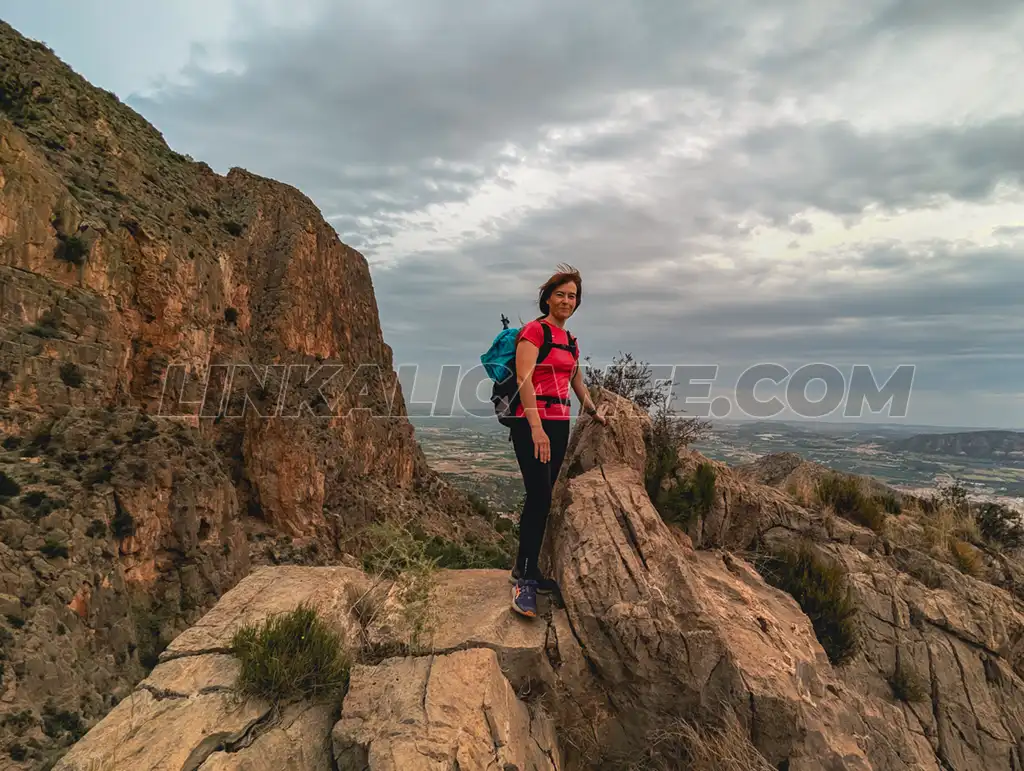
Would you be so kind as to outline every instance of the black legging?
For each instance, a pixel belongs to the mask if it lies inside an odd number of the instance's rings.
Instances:
[[[535,454],[531,428],[526,418],[520,418],[511,429],[511,435],[524,483],[526,495],[524,506],[520,521],[520,539],[516,567],[521,575],[528,577],[537,574],[539,558],[552,499],[552,490],[564,458],[569,438],[569,420],[552,420],[542,419],[542,426],[550,441],[550,461],[542,464]]]

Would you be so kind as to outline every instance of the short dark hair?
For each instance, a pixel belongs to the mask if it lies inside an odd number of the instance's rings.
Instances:
[[[542,314],[541,319],[551,313],[548,301],[552,293],[559,287],[570,282],[575,282],[577,289],[576,306],[577,310],[582,303],[583,295],[583,285],[582,278],[578,270],[570,265],[562,264],[556,266],[556,271],[540,288],[538,302],[539,308]]]

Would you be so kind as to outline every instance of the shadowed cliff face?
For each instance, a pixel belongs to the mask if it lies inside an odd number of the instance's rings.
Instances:
[[[0,714],[22,715],[0,723],[0,737],[29,765],[78,735],[150,669],[162,647],[259,563],[325,563],[360,550],[360,528],[397,512],[449,540],[496,540],[496,534],[460,494],[431,472],[415,440],[380,322],[367,261],[343,243],[308,198],[286,185],[233,168],[225,177],[169,148],[157,130],[111,95],[86,83],[45,48],[0,22],[0,439],[0,606]],[[62,719],[43,720],[47,698]]]

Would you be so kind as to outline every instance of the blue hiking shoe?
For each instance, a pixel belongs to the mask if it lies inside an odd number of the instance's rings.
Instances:
[[[521,615],[532,618],[537,616],[537,609],[536,594],[537,586],[536,582],[528,579],[517,580],[512,589],[512,600],[511,605],[513,610]]]
[[[558,590],[557,583],[553,580],[545,577],[538,572],[535,572],[530,575],[530,580],[536,584],[536,592],[543,595],[551,594]],[[522,578],[521,572],[518,566],[514,566],[509,576],[509,583],[514,584]]]

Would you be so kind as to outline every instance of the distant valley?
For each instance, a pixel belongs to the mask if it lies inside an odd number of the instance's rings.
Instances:
[[[999,501],[1024,511],[1024,432],[939,428],[922,426],[861,424],[715,421],[711,438],[694,446],[706,456],[737,466],[770,453],[793,452],[804,458],[845,472],[871,476],[900,489],[928,493],[950,478],[960,479],[973,499]],[[433,467],[464,489],[477,493],[498,511],[515,511],[522,494],[522,484],[507,432],[490,417],[412,418],[418,439]]]

